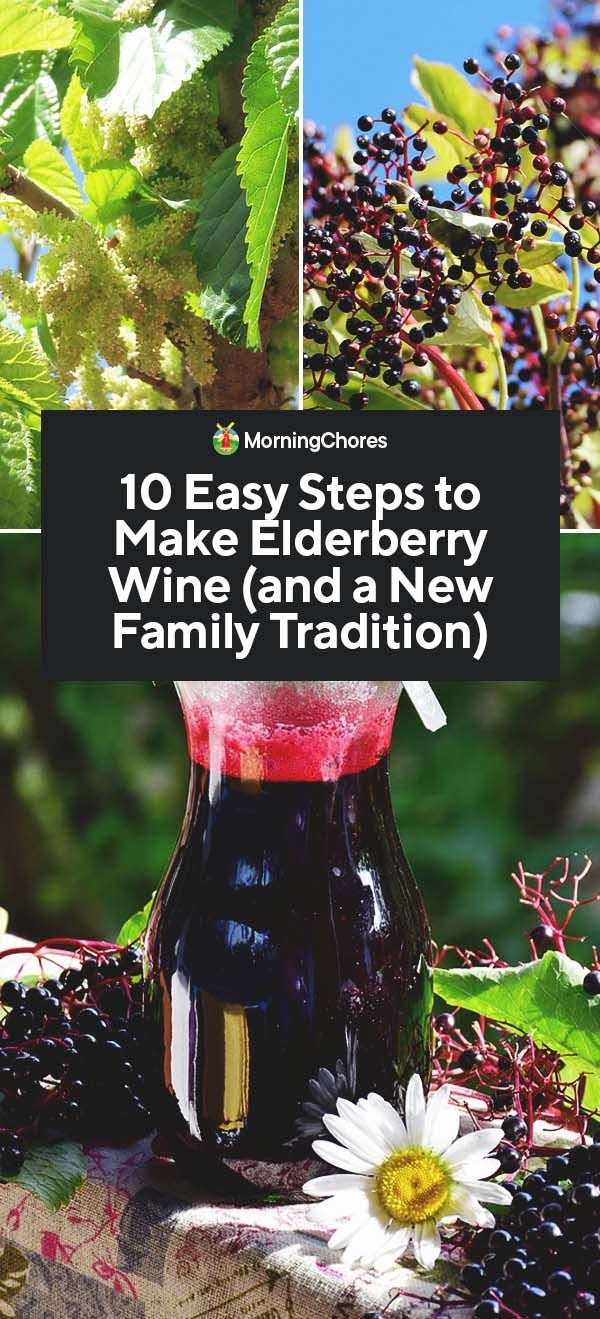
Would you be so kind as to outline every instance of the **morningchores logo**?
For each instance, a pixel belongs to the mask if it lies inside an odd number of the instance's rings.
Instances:
[[[384,434],[362,433],[346,433],[339,430],[325,430],[311,433],[292,430],[279,433],[266,433],[261,430],[247,430],[243,432],[242,445],[246,451],[260,450],[281,451],[307,451],[313,453],[332,450],[385,450],[388,446],[388,437]]]

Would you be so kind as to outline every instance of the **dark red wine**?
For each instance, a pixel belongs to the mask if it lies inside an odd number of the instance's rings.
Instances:
[[[323,1067],[333,1072],[341,1060],[348,1095],[357,1097],[374,1090],[391,1099],[414,1069],[426,1076],[429,1068],[430,946],[426,915],[395,828],[389,792],[387,760],[378,743],[388,744],[390,727],[379,726],[353,739],[338,778],[317,777],[332,747],[307,736],[299,746],[271,741],[267,752],[256,734],[251,745],[227,744],[224,767],[238,773],[216,773],[194,760],[185,820],[177,849],[154,906],[147,939],[147,1006],[159,1030],[164,1063],[163,1128],[200,1144],[205,1153],[278,1162],[306,1156],[311,1147],[300,1109],[311,1097],[310,1082]],[[200,727],[187,721],[191,753],[210,759]]]

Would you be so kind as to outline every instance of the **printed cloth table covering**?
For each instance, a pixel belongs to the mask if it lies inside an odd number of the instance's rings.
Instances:
[[[88,1149],[89,1176],[68,1207],[51,1213],[38,1199],[15,1184],[0,1184],[0,1316],[4,1319],[170,1319],[360,1319],[366,1312],[386,1308],[386,1318],[461,1319],[471,1311],[453,1299],[445,1300],[440,1288],[458,1275],[450,1263],[440,1262],[432,1276],[401,1267],[384,1279],[346,1269],[326,1246],[326,1232],[309,1217],[310,1204],[296,1194],[274,1203],[234,1205],[207,1198],[200,1187],[184,1183],[171,1164],[153,1158],[148,1140],[126,1150]],[[315,1168],[307,1163],[306,1176]]]

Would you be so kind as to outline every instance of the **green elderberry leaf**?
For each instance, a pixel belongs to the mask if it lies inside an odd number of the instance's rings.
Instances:
[[[531,271],[540,266],[545,266],[554,262],[563,254],[562,245],[545,240],[536,239],[533,247],[529,251],[523,247],[519,248],[518,257],[519,265],[524,269]]]
[[[428,210],[429,228],[436,241],[448,247],[455,238],[467,232],[483,239],[493,238],[493,228],[499,222],[487,216],[475,216],[467,212],[446,210],[440,207],[430,206]]]
[[[75,178],[64,157],[49,141],[41,139],[31,144],[24,155],[24,165],[28,176],[35,182],[76,211],[80,211],[84,203]]]
[[[419,173],[419,184],[433,180],[445,179],[448,172],[458,164],[465,164],[469,148],[451,131],[444,135],[435,134],[431,128],[431,124],[438,116],[432,112],[432,108],[412,103],[404,110],[403,118],[412,131],[423,129],[435,157],[429,160],[425,170]],[[456,124],[445,116],[449,129],[459,131]]]
[[[299,6],[297,0],[289,0],[279,12],[267,31],[265,45],[265,54],[272,71],[281,102],[288,115],[295,117],[299,114]]]
[[[56,145],[60,142],[60,112],[58,92],[54,81],[45,67],[46,62],[43,56],[34,53],[30,55],[10,56],[0,59],[0,134],[2,138],[2,154],[5,162],[13,162],[21,159],[28,146],[37,139],[46,138]]]
[[[254,43],[247,63],[243,83],[244,106],[246,127],[238,157],[238,168],[249,211],[246,233],[247,257],[251,275],[251,288],[244,314],[244,320],[248,328],[248,347],[259,350],[261,343],[259,323],[262,300],[270,262],[271,246],[286,174],[290,120],[281,103],[272,71],[266,57],[266,33]]]
[[[103,225],[112,223],[129,210],[129,202],[133,195],[142,191],[144,187],[143,181],[136,168],[127,161],[105,161],[90,170],[85,177],[84,183],[85,191],[93,209],[93,219]]]
[[[425,61],[417,57],[415,61],[415,71],[414,80],[440,117],[452,119],[462,134],[471,139],[480,128],[487,127],[493,130],[495,126],[495,110],[491,100],[478,90],[461,74],[449,65]]]
[[[129,114],[152,117],[160,105],[172,95],[197,70],[205,65],[232,41],[236,20],[235,0],[172,0],[165,9],[159,12],[153,22],[128,31],[121,31],[118,76],[114,85],[101,99],[102,111],[111,114]]]
[[[16,1184],[35,1195],[52,1212],[68,1205],[87,1177],[87,1166],[82,1147],[74,1142],[65,1141],[52,1145],[34,1144],[29,1148],[22,1168],[17,1174],[3,1177],[3,1180]]]
[[[529,308],[552,300],[568,291],[569,287],[569,280],[566,273],[556,264],[534,267],[532,286],[525,289],[510,289],[506,283],[495,291],[497,301],[503,305],[515,309]]]
[[[154,901],[155,893],[153,893],[147,904],[140,910],[135,913],[125,921],[117,935],[116,942],[121,948],[139,940],[144,933],[146,929]]]
[[[90,96],[98,98],[108,93],[118,79],[121,30],[113,19],[120,0],[74,0],[72,8],[77,21],[77,28],[73,44],[72,59]]]
[[[590,996],[581,988],[586,969],[564,954],[549,952],[540,960],[515,967],[501,968],[478,967],[447,970],[440,966],[434,973],[434,991],[450,1005],[465,1008],[524,1034],[531,1035],[536,1044],[558,1053],[565,1063],[560,1078],[566,1082],[576,1080],[583,1072],[587,1077],[584,1101],[586,1108],[600,1107],[600,995]]]
[[[480,297],[472,290],[463,291],[461,302],[457,306],[454,315],[449,318],[449,327],[447,331],[436,335],[432,342],[436,346],[489,347],[493,334],[493,323],[491,310],[482,303]]]
[[[51,372],[47,360],[36,344],[25,336],[0,327],[0,392],[4,391],[14,397],[14,390],[21,396],[22,403],[33,412],[39,412],[41,408],[58,409],[63,407],[58,384]]]
[[[28,413],[19,400],[18,406],[24,411],[12,410],[16,401],[3,388],[0,380],[0,525],[7,529],[31,528],[39,525],[39,417],[32,417],[33,425],[28,424]]]
[[[34,0],[2,0],[0,11],[0,57],[28,51],[45,51],[56,50],[69,45],[74,34],[74,25],[71,18],[60,15],[45,5]]]
[[[239,147],[235,145],[222,153],[212,165],[207,175],[200,203],[197,224],[192,237],[192,248],[202,289],[200,300],[201,313],[216,330],[231,342],[245,346],[249,337],[244,315],[251,287],[251,278],[246,255],[246,229],[249,211],[236,164]]]

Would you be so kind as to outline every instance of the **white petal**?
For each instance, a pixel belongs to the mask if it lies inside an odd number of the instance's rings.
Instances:
[[[342,1257],[342,1262],[347,1265],[351,1265],[359,1260],[368,1265],[372,1264],[381,1252],[386,1234],[387,1223],[375,1217],[371,1216],[369,1220],[349,1243]]]
[[[432,1270],[441,1252],[441,1242],[437,1225],[431,1221],[417,1225],[415,1231],[413,1249],[418,1263],[427,1270]]]
[[[459,1138],[445,1154],[445,1163],[454,1172],[458,1172],[467,1163],[487,1156],[499,1144],[503,1137],[502,1129],[498,1127],[487,1127]]]
[[[387,1133],[386,1126],[386,1116],[384,1110],[379,1108],[366,1110],[341,1097],[337,1102],[338,1115],[345,1121],[349,1122],[354,1131],[360,1134],[363,1142],[367,1141],[381,1149],[383,1158],[392,1153],[397,1146],[396,1142],[392,1141]]]
[[[331,1197],[311,1204],[308,1210],[308,1215],[311,1221],[324,1224],[335,1229],[339,1221],[336,1208],[337,1197]]]
[[[405,1108],[405,1120],[409,1144],[419,1146],[423,1144],[426,1108],[422,1082],[419,1074],[415,1073],[411,1078],[406,1089]]]
[[[407,1144],[408,1140],[406,1128],[404,1121],[392,1104],[375,1093],[370,1093],[367,1099],[360,1099],[357,1104],[368,1114],[370,1119],[377,1122],[382,1132],[390,1141],[395,1150]]]
[[[482,1180],[492,1176],[497,1173],[500,1167],[500,1161],[495,1158],[483,1158],[470,1161],[461,1167],[460,1172],[457,1176],[457,1180],[461,1182],[467,1181],[472,1182]]]
[[[460,1122],[460,1110],[454,1105],[449,1104],[450,1086],[443,1086],[428,1099],[427,1104],[424,1131],[424,1145],[439,1154],[457,1139]]]
[[[460,1189],[464,1188],[475,1197],[487,1203],[502,1204],[510,1204],[513,1198],[507,1188],[496,1182],[467,1181],[460,1180],[459,1187]]]
[[[402,1227],[387,1233],[385,1245],[374,1266],[378,1272],[384,1272],[390,1269],[404,1254],[410,1241],[412,1231],[410,1227]]]
[[[356,1189],[368,1190],[369,1184],[369,1179],[359,1174],[349,1174],[339,1173],[318,1177],[307,1181],[302,1188],[304,1193],[310,1196],[330,1196]]]
[[[359,1158],[370,1165],[380,1165],[387,1157],[389,1151],[383,1142],[368,1134],[366,1127],[363,1131],[345,1118],[330,1114],[324,1114],[323,1123],[329,1132],[342,1144]]]
[[[349,1172],[367,1174],[374,1171],[373,1166],[364,1159],[358,1157],[349,1150],[342,1146],[326,1140],[318,1140],[313,1143],[313,1149],[317,1156],[325,1162]]]
[[[345,1247],[356,1237],[360,1237],[365,1225],[369,1220],[370,1216],[370,1211],[367,1205],[361,1214],[353,1215],[349,1221],[339,1226],[328,1241],[328,1245],[330,1249],[334,1250]]]
[[[449,1085],[445,1084],[440,1087],[436,1090],[430,1092],[426,1100],[426,1118],[425,1129],[432,1128],[434,1124],[449,1104],[451,1089]]]
[[[495,1225],[495,1220],[492,1214],[484,1208],[467,1188],[458,1185],[453,1191],[449,1208],[451,1217],[455,1215],[472,1226],[491,1227]]]
[[[370,1208],[369,1197],[358,1189],[339,1193],[310,1204],[308,1211],[310,1218],[317,1222],[324,1223],[334,1229],[342,1222],[364,1212],[365,1208]]]

